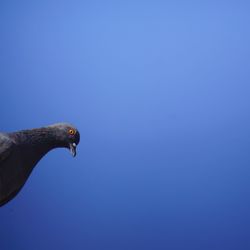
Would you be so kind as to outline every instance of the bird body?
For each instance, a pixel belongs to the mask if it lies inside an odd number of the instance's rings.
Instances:
[[[77,129],[72,125],[65,123],[60,123],[36,129],[18,131],[11,133],[0,133],[0,206],[5,204],[16,196],[16,195],[21,189],[30,175],[33,169],[42,157],[52,149],[62,147],[69,148],[74,157],[76,154],[76,146],[80,140],[80,135]]]

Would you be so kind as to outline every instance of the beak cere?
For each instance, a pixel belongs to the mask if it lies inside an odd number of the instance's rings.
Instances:
[[[70,151],[73,157],[77,156],[76,155],[76,145],[77,147],[76,143],[70,143],[69,146]]]

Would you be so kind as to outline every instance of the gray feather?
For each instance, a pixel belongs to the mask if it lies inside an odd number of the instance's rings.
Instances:
[[[77,145],[80,140],[80,134],[74,126],[66,123],[60,123],[37,129],[26,130],[10,133],[0,133],[0,206],[4,205],[14,197],[21,189],[30,175],[33,169],[42,157],[51,150],[55,148],[63,147],[71,149],[71,144]],[[74,134],[69,134],[70,129],[74,131]]]
[[[12,146],[13,148],[13,143],[11,139],[10,139],[8,135],[1,133],[0,134],[0,165],[1,163],[1,162],[5,160],[11,152]]]

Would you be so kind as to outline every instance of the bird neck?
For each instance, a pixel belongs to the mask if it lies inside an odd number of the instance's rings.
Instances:
[[[65,147],[61,141],[57,138],[56,137],[51,128],[43,128],[41,129],[23,130],[9,134],[16,143],[17,144],[23,159],[26,164],[26,168],[30,171],[31,171],[38,161],[51,150],[55,148],[61,147]]]
[[[16,141],[23,146],[26,147],[36,148],[37,151],[40,147],[40,149],[46,153],[50,150],[54,148],[61,147],[65,147],[64,143],[57,138],[55,134],[51,128],[37,128],[39,129],[25,130],[24,130],[13,133],[14,139]]]

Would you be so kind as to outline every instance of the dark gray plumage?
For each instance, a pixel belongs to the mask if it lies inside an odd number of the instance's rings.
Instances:
[[[25,183],[33,169],[41,158],[52,149],[62,147],[69,149],[74,157],[76,154],[76,147],[80,140],[80,135],[77,129],[72,125],[65,123],[60,123],[36,129],[17,131],[19,132],[7,133],[0,133],[0,207],[16,196]]]

